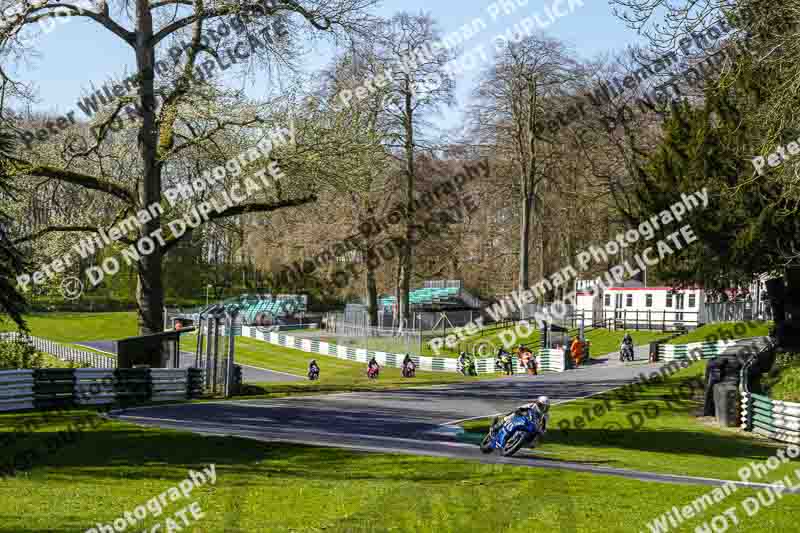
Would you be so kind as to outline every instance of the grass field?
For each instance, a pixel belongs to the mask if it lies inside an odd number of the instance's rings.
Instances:
[[[539,449],[547,459],[566,460],[649,471],[738,480],[737,470],[750,461],[764,460],[775,454],[780,445],[735,429],[722,429],[712,424],[712,419],[695,417],[701,410],[703,363],[698,363],[672,376],[667,381],[643,386],[641,392],[631,389],[619,390],[553,407],[547,435]],[[489,420],[479,420],[464,424],[466,441],[478,442],[488,428]],[[777,479],[800,466],[800,462],[794,462],[774,471],[771,479]]]
[[[602,357],[611,353],[617,353],[626,330],[611,330],[599,328],[591,330],[586,333],[586,338],[591,344],[591,357]],[[484,343],[492,344],[493,348],[489,350],[490,356],[494,356],[503,343],[501,335],[506,334],[506,338],[514,338],[509,334],[515,330],[511,327],[481,333],[462,342],[458,347],[451,349],[444,347],[440,350],[439,356],[448,357],[457,357],[460,349],[468,350],[469,346]],[[641,330],[642,331],[628,330],[632,334],[636,345],[643,345],[657,340],[664,339],[667,335],[661,332]],[[517,336],[515,340],[515,347],[520,344],[538,348],[540,344],[540,333],[538,330],[527,336]],[[436,354],[427,342],[423,349],[423,355],[432,355]]]
[[[411,379],[403,378],[399,368],[383,367],[379,379],[371,380],[366,377],[366,364],[340,359],[334,357],[307,353],[299,350],[273,345],[264,341],[242,337],[236,337],[236,363],[244,364],[297,375],[305,378],[309,361],[316,358],[321,370],[320,379],[314,382],[307,380],[296,382],[255,384],[262,390],[251,389],[250,394],[277,396],[296,393],[356,391],[378,390],[392,388],[451,383],[498,378],[493,374],[484,374],[477,377],[470,377],[455,373],[417,371],[416,377]],[[182,348],[188,351],[194,351],[196,343],[196,334],[188,334],[182,337]]]
[[[670,340],[668,344],[685,344],[712,340],[715,335],[717,340],[724,339],[735,339],[769,335],[769,329],[773,326],[773,322],[761,321],[753,321],[751,322],[729,322],[710,324],[701,327],[691,331],[686,334]]]
[[[708,487],[636,482],[622,478],[502,465],[486,465],[460,460],[366,453],[286,444],[272,444],[229,437],[208,436],[146,428],[110,421],[76,433],[74,441],[47,453],[49,439],[88,412],[77,411],[57,416],[30,435],[1,450],[4,461],[21,451],[40,450],[30,470],[0,481],[0,533],[76,532],[112,522],[186,479],[190,468],[197,471],[215,464],[216,483],[195,488],[188,497],[168,502],[159,518],[148,516],[125,531],[142,531],[169,518],[183,525],[175,513],[196,500],[204,516],[183,531],[247,533],[322,532],[330,533],[407,532],[541,532],[612,533],[648,530],[646,523],[673,507],[685,505],[709,491]],[[757,518],[747,518],[740,509],[741,528],[754,532],[794,531],[800,498],[786,495],[778,503],[761,511]],[[742,489],[681,531],[693,531],[694,526],[755,493]],[[35,415],[0,414],[0,435],[39,416]]]
[[[119,339],[136,335],[138,331],[135,312],[81,313],[63,313],[57,312],[26,315],[25,319],[32,335],[49,339],[56,342],[71,343],[92,340]],[[0,327],[0,331],[9,331],[17,329],[10,323],[2,323]]]

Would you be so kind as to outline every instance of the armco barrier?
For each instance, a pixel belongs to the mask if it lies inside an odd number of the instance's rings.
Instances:
[[[374,356],[378,363],[383,366],[400,368],[406,355],[388,352],[374,351],[362,348],[353,348],[320,341],[316,339],[300,338],[276,332],[264,332],[255,327],[242,326],[242,336],[268,342],[275,345],[298,349],[305,352],[335,357],[346,360],[365,363]],[[433,357],[410,355],[419,370],[447,372],[458,372],[456,358]],[[538,368],[543,371],[550,371],[561,372],[567,368],[563,350],[541,350],[536,356]],[[476,360],[476,369],[478,373],[494,373],[499,371],[495,366],[495,359],[483,358]],[[518,357],[512,359],[514,373],[522,374],[527,371],[518,365]]]
[[[30,409],[34,409],[34,374],[33,370],[13,370],[9,371],[0,371],[0,411],[8,411]]]
[[[745,339],[739,339],[737,340],[731,340],[707,341],[685,344],[669,345],[671,344],[659,344],[659,359],[667,362],[677,360],[684,360],[689,358],[689,354],[699,349],[703,359],[710,359],[723,353],[725,349]]]
[[[74,373],[75,379],[75,387],[74,392],[76,405],[100,405],[112,403],[116,400],[114,388],[114,371],[110,369],[75,369]]]
[[[34,370],[34,399],[35,407],[47,409],[52,408],[66,408],[74,406],[74,369],[51,369],[38,369]]]
[[[789,402],[773,400],[766,396],[742,391],[741,396],[742,429],[755,432],[775,440],[796,444],[800,444],[800,404]]]
[[[0,412],[40,408],[63,408],[75,405],[84,406],[116,403],[124,406],[149,401],[172,401],[203,396],[203,371],[199,369],[160,369],[136,368],[132,369],[49,369],[0,371]]]
[[[154,401],[172,401],[186,399],[188,396],[188,379],[187,372],[183,369],[151,369],[150,374],[152,389],[152,394],[151,399]]]

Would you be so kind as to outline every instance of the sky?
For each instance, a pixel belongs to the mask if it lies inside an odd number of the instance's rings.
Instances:
[[[74,110],[79,97],[86,94],[92,85],[99,86],[112,75],[118,78],[124,73],[131,74],[134,61],[132,49],[92,21],[70,20],[54,27],[52,31],[37,38],[38,57],[27,58],[26,64],[18,74],[35,83],[40,101],[35,109],[60,114]],[[479,19],[487,26],[462,45],[467,51],[480,44],[492,51],[495,36],[504,32],[526,17],[538,14],[545,22],[544,5],[551,6],[554,0],[506,0],[517,8],[508,15],[501,9],[493,9],[491,0],[384,0],[373,10],[376,15],[388,17],[403,10],[413,13],[424,11],[437,20],[443,33],[458,31],[461,26]],[[606,1],[590,0],[564,0],[559,3],[559,10],[568,11],[568,2],[572,2],[574,11],[550,23],[543,33],[568,43],[581,57],[588,58],[620,50],[637,41],[636,33],[615,17]],[[438,120],[440,128],[456,126],[475,82],[475,71],[456,80],[458,105],[446,111]],[[309,51],[302,63],[309,74],[315,69],[326,65],[332,54],[330,46],[322,44]],[[268,90],[263,78],[245,86],[248,95],[254,98],[263,97]],[[242,86],[241,82],[231,81],[236,86]],[[517,3],[526,3],[522,8]]]

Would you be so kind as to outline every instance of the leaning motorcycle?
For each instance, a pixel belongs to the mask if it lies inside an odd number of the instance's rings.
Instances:
[[[309,380],[313,381],[319,379],[319,369],[315,368],[316,369],[313,369],[308,372],[308,376]]]
[[[535,444],[538,436],[542,433],[537,422],[530,413],[523,414],[518,410],[497,429],[494,423],[481,443],[480,448],[483,453],[488,454],[498,449],[504,457],[514,456],[525,444]]]

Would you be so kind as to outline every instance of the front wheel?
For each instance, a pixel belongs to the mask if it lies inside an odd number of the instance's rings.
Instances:
[[[506,457],[510,457],[517,453],[526,441],[526,437],[525,432],[521,431],[517,431],[509,437],[506,440],[503,446],[502,455]]]
[[[481,452],[485,454],[489,454],[493,452],[491,444],[492,439],[491,430],[484,438],[481,443],[480,448]]]

